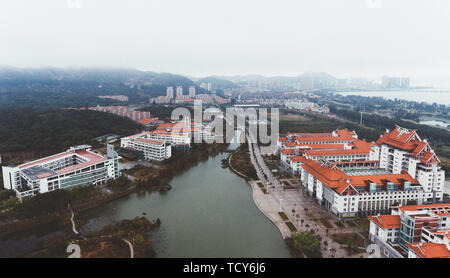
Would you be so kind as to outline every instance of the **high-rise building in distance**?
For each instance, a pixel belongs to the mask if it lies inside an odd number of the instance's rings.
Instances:
[[[406,89],[410,87],[410,78],[406,77],[398,78],[400,77],[395,77],[383,76],[382,79],[382,86],[385,88],[399,88]]]
[[[169,98],[173,98],[174,96],[174,92],[173,87],[167,87],[167,97]]]
[[[181,97],[183,94],[183,90],[182,86],[177,86],[176,89],[176,95],[177,97]]]
[[[196,93],[195,86],[190,86],[189,89],[189,96],[191,97],[195,97]]]

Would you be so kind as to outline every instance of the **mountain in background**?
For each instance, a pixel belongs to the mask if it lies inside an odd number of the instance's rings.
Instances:
[[[147,93],[152,92],[163,86],[165,94],[166,86],[182,86],[187,87],[193,85],[193,81],[183,76],[166,73],[158,73],[147,71],[142,71],[131,69],[87,69],[83,68],[77,69],[63,69],[53,68],[31,69],[24,69],[8,67],[4,67],[0,69],[0,91],[5,91],[5,87],[11,90],[19,90],[26,89],[30,91],[44,89],[52,91],[59,91],[60,86],[66,84],[70,90],[76,90],[82,88],[91,87],[92,93],[99,92],[103,93],[107,89],[111,90],[115,89],[124,88],[130,89],[137,88]]]
[[[335,77],[329,74],[321,72],[306,72],[296,76],[265,76],[254,74],[244,75],[222,76],[212,76],[207,78],[214,78],[223,80],[227,80],[237,84],[245,82],[256,82],[254,81],[263,82],[283,81],[290,82],[294,82],[303,80],[307,79],[322,80],[332,81],[337,79]]]
[[[194,85],[193,81],[183,76],[166,73],[159,73],[129,69],[99,69],[86,68],[66,69],[52,68],[26,69],[10,67],[0,67],[0,106],[41,106],[56,107],[79,106],[111,103],[111,100],[99,100],[98,95],[127,95],[132,101],[148,101],[148,97],[165,95],[167,86],[183,86],[186,91],[188,87]]]
[[[215,89],[223,90],[226,89],[239,87],[236,84],[229,80],[224,79],[212,76],[208,76],[210,77],[206,77],[198,79],[196,82],[197,85],[201,85],[203,83],[211,83],[212,87]]]

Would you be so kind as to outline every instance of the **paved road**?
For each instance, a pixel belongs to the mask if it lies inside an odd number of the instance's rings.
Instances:
[[[130,253],[130,258],[134,258],[134,251],[133,246],[130,241],[126,240],[128,239],[123,239],[123,241],[124,241],[129,245],[130,251],[131,255]]]
[[[76,229],[76,226],[74,220],[74,213],[72,209],[71,210],[71,220],[73,232],[76,234],[80,234],[79,233]]]
[[[255,190],[256,182],[252,187],[254,193],[253,196],[255,203],[258,207],[279,229],[282,234],[283,238],[290,236],[290,230],[286,230],[286,225],[283,221],[279,221],[280,217],[277,212],[283,211],[289,219],[294,225],[298,231],[313,230],[316,235],[320,235],[322,239],[321,252],[323,257],[348,257],[347,252],[328,236],[325,229],[319,225],[308,216],[308,212],[305,208],[309,209],[311,206],[310,201],[298,190],[284,190],[278,179],[274,177],[272,173],[265,163],[260,151],[258,144],[253,142],[257,142],[250,133],[246,131],[244,127],[238,125],[237,128],[245,132],[247,138],[251,162],[255,169],[259,179],[270,194],[257,194],[259,189]],[[327,242],[327,247],[322,243],[325,241]],[[233,122],[229,119],[225,118],[229,122]],[[303,224],[298,220],[304,220]],[[358,253],[357,257],[362,256]],[[368,253],[363,255],[367,257]]]
[[[266,201],[265,203],[273,208],[269,209],[269,211],[276,210],[277,207],[282,210],[297,229],[298,231],[313,230],[316,235],[320,235],[322,239],[321,250],[323,257],[348,257],[347,252],[328,236],[325,229],[312,220],[305,209],[306,208],[310,209],[312,205],[310,200],[309,200],[298,190],[284,190],[284,189],[278,179],[274,177],[272,173],[265,163],[260,151],[257,143],[253,144],[249,143],[249,147],[251,160],[255,168],[262,183],[270,188],[270,194],[266,195],[263,194],[258,197],[263,198],[271,198],[275,201]],[[327,247],[322,243],[325,241],[327,242]],[[274,222],[278,227],[279,221]],[[284,230],[283,226],[278,228]],[[282,233],[284,238],[286,232]],[[298,221],[303,219],[303,223]],[[331,234],[330,229],[328,234]],[[268,214],[274,214],[269,212]],[[284,222],[282,225],[286,225]],[[358,257],[363,254],[359,254]]]

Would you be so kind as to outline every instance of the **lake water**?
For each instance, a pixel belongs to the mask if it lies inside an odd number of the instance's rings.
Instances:
[[[292,257],[279,231],[274,224],[261,213],[253,202],[251,187],[244,180],[233,173],[228,169],[221,168],[221,162],[228,154],[221,154],[216,157],[212,157],[175,177],[169,183],[173,186],[170,191],[161,193],[155,192],[142,192],[133,194],[106,204],[83,213],[82,217],[88,221],[78,230],[83,231],[97,230],[106,225],[125,219],[130,219],[141,215],[145,212],[148,219],[152,221],[159,217],[162,222],[161,226],[153,231],[151,238],[158,257]],[[12,240],[0,240],[0,257],[14,256],[14,251],[8,252],[8,248],[19,248],[21,252],[25,252],[30,244],[48,237],[44,235],[29,235]],[[230,144],[233,149],[240,144]]]
[[[288,249],[275,225],[260,212],[253,202],[251,188],[245,181],[234,174],[230,170],[220,168],[221,160],[228,156],[223,154],[199,164],[170,181],[172,188],[169,192],[161,193],[137,193],[94,209],[84,215],[91,219],[82,227],[81,231],[95,230],[107,224],[124,219],[134,218],[145,212],[148,219],[153,220],[160,217],[162,224],[152,235],[154,246],[158,257],[291,257]]]
[[[420,125],[421,124],[432,126],[444,127],[446,128],[450,126],[450,124],[448,124],[442,121],[433,120],[430,120],[426,121],[420,121]]]
[[[411,101],[432,103],[436,103],[441,104],[450,105],[450,90],[436,90],[431,89],[427,90],[422,90],[400,91],[360,91],[340,92],[336,92],[336,94],[347,95],[357,95],[371,97],[383,97],[389,99],[401,99]]]

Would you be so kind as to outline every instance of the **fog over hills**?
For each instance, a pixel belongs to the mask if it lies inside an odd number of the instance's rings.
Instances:
[[[183,76],[167,73],[159,73],[148,71],[142,71],[131,69],[125,69],[79,68],[62,69],[58,68],[31,68],[0,67],[0,86],[10,84],[14,84],[18,82],[24,82],[27,84],[32,84],[35,82],[48,82],[56,84],[59,82],[91,82],[95,83],[99,86],[110,84],[119,84],[130,87],[139,86],[144,87],[177,85],[186,86],[193,85],[193,81]]]
[[[130,69],[80,68],[71,68],[67,69],[55,68],[28,68],[0,67],[0,106],[40,106],[61,107],[86,105],[109,104],[109,100],[98,100],[99,95],[128,95],[132,101],[145,102],[150,97],[166,94],[166,86],[182,86],[187,90],[188,86],[194,85],[193,81],[184,76],[167,73],[160,73]]]
[[[242,75],[221,76],[215,75],[210,76],[205,78],[214,78],[219,79],[228,80],[235,83],[253,81],[269,81],[278,80],[293,81],[297,81],[306,78],[329,79],[336,79],[335,77],[327,73],[319,72],[306,72],[295,76],[265,76],[256,74]]]

